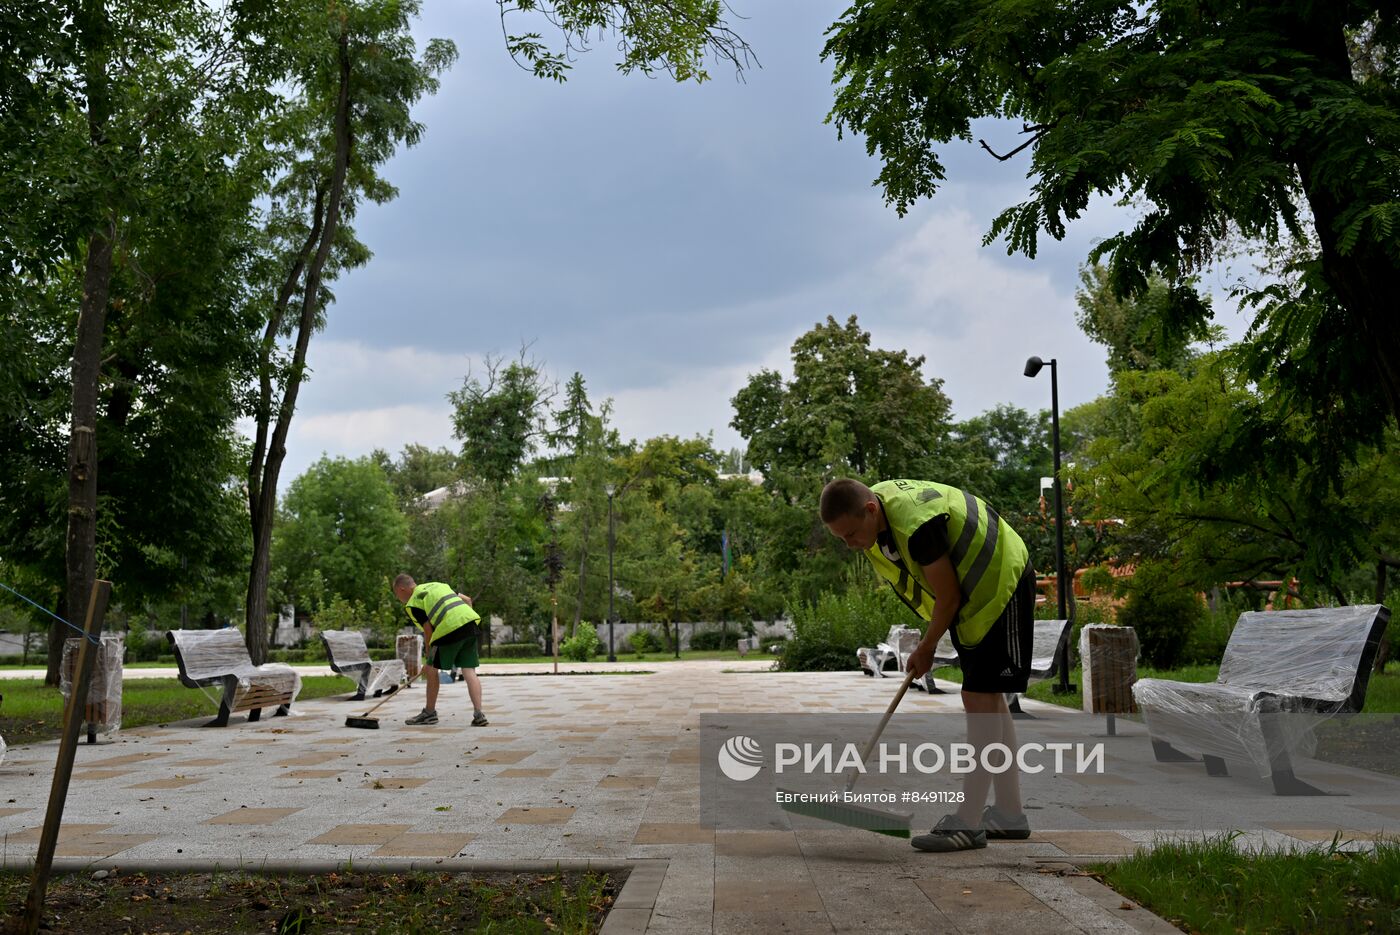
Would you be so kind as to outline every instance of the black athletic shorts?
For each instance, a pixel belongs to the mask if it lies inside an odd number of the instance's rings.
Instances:
[[[970,648],[964,647],[958,639],[955,626],[951,631],[963,676],[963,690],[990,693],[1025,692],[1028,683],[1034,637],[1035,573],[1029,562],[1014,593],[997,621],[977,645]]]

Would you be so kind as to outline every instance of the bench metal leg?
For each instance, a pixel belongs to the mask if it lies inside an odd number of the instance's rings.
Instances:
[[[347,700],[354,701],[359,701],[364,700],[366,696],[363,690],[359,690]],[[376,698],[379,693],[375,692]]]
[[[1215,777],[1225,777],[1229,776],[1228,768],[1224,759],[1207,754],[1204,754],[1203,759],[1208,775]]]
[[[274,712],[273,717],[281,717],[289,715],[290,704],[280,705]]]
[[[1020,705],[1020,697],[1019,693],[1007,693],[1011,695],[1008,705],[1008,709],[1013,719],[1023,720],[1030,719],[1036,719],[1035,716],[1023,710]]]
[[[1271,777],[1275,794],[1293,796],[1304,795],[1309,796],[1334,795],[1339,793],[1330,793],[1297,778],[1291,769],[1276,769],[1271,772]]]
[[[224,727],[228,725],[230,714],[230,701],[226,692],[222,700],[221,700],[219,712],[215,719],[203,725],[205,727]]]
[[[248,717],[248,722],[251,723],[259,721],[262,708],[254,708],[249,710]]]
[[[1153,738],[1151,742],[1155,759],[1160,762],[1195,762],[1196,758],[1178,750],[1167,742]]]

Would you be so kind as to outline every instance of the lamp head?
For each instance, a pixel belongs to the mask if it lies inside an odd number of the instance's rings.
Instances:
[[[1044,362],[1039,356],[1032,356],[1027,361],[1024,370],[1024,375],[1030,378],[1034,378],[1044,366]]]
[[[615,485],[611,483],[607,483],[604,488],[606,494],[609,498],[613,497],[615,490]]]

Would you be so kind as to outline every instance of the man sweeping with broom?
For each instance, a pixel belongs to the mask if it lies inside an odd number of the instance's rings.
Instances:
[[[424,669],[426,691],[425,706],[422,712],[406,721],[411,725],[432,725],[438,722],[436,703],[439,690],[439,670],[461,668],[474,709],[472,726],[485,726],[489,723],[482,710],[482,690],[476,671],[478,664],[478,622],[481,618],[473,608],[471,598],[440,582],[417,584],[408,574],[399,574],[393,582],[394,595],[405,605],[406,614],[423,633],[426,659]]]
[[[849,548],[865,552],[878,574],[887,580],[906,604],[928,623],[925,635],[906,665],[916,679],[931,670],[935,648],[944,632],[950,631],[964,677],[961,697],[967,717],[969,743],[976,749],[976,769],[965,776],[963,801],[957,812],[943,816],[930,832],[910,839],[916,849],[941,852],[985,847],[988,838],[1029,838],[1030,828],[1022,809],[1018,772],[1009,768],[992,776],[983,766],[982,751],[994,742],[1016,750],[1015,729],[1003,693],[1026,691],[1033,641],[1035,579],[1025,544],[1010,526],[982,500],[955,488],[929,481],[891,480],[869,487],[854,479],[838,479],[825,486],[820,499],[820,518]],[[991,786],[995,786],[995,804],[982,808]]]

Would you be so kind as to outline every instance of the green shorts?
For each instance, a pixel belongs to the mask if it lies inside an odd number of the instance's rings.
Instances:
[[[474,669],[479,665],[477,638],[469,638],[442,645],[435,645],[430,648],[428,665],[441,670],[448,670],[457,668]]]

